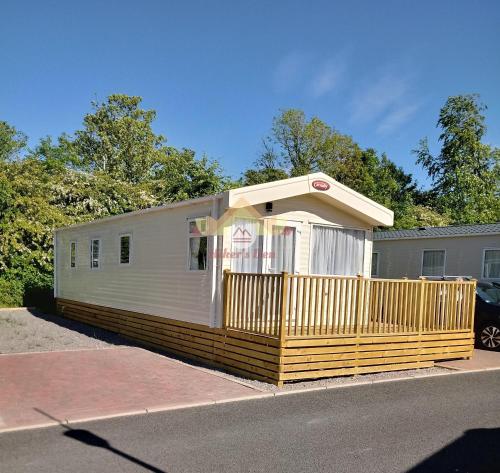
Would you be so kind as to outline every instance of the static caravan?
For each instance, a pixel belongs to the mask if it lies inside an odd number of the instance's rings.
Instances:
[[[380,349],[386,350],[387,332],[418,336],[417,320],[409,321],[417,306],[409,307],[411,313],[405,322],[402,309],[392,311],[389,323],[386,304],[379,303],[377,318],[370,310],[370,300],[377,291],[370,284],[373,226],[393,224],[393,212],[321,173],[305,176],[231,190],[215,195],[138,211],[60,229],[55,232],[55,294],[59,312],[66,316],[115,331],[146,344],[224,367],[245,375],[280,384],[285,381],[353,373],[428,366],[434,358],[422,358],[415,352],[404,358],[381,361],[377,352],[367,359],[359,356],[360,338],[368,344],[379,335]],[[471,329],[465,319],[467,306],[456,315],[464,318],[452,336],[465,340],[457,356],[469,356]],[[339,346],[353,353],[352,360],[341,361]],[[459,290],[468,292],[465,283]]]
[[[372,275],[387,278],[398,278],[403,277],[416,278],[421,277],[438,278],[444,276],[466,276],[480,280],[493,281],[500,281],[500,222],[490,224],[481,224],[459,225],[436,227],[422,227],[414,229],[386,231],[374,233],[374,252],[372,258]]]

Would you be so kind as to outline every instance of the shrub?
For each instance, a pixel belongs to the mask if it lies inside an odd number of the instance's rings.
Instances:
[[[23,305],[23,299],[24,289],[23,285],[19,280],[11,279],[7,279],[3,277],[0,277],[0,307],[17,307]]]

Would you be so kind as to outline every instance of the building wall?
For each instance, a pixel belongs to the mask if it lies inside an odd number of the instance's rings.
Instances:
[[[368,224],[344,211],[327,204],[323,201],[310,195],[304,195],[273,201],[273,211],[269,213],[265,211],[265,203],[254,206],[256,216],[260,215],[267,220],[277,220],[299,223],[298,247],[298,271],[302,274],[309,274],[310,262],[311,232],[312,224],[322,224],[362,230],[366,230],[366,237],[363,264],[364,275],[369,276],[371,267],[372,227]],[[229,248],[230,231],[225,231],[225,246]],[[230,261],[224,261],[224,268],[230,268]],[[242,210],[242,215],[251,215],[248,211]],[[226,221],[230,225],[231,219]]]
[[[483,252],[484,248],[500,248],[500,236],[495,234],[490,236],[447,237],[435,238],[411,239],[374,241],[374,251],[379,252],[379,277],[386,278],[399,278],[403,277],[414,278],[421,276],[422,262],[422,253],[424,249],[446,249],[445,275],[454,275],[471,276],[476,279],[482,279]]]
[[[204,203],[132,216],[58,231],[56,235],[57,287],[57,296],[66,299],[165,317],[208,325],[210,320],[211,282],[210,265],[207,271],[187,271],[188,240],[187,218],[210,215],[211,205]],[[132,233],[132,261],[130,265],[119,265],[119,234]],[[101,238],[101,265],[99,269],[90,269],[89,241],[93,238]],[[72,240],[77,241],[77,268],[70,268],[69,253]]]

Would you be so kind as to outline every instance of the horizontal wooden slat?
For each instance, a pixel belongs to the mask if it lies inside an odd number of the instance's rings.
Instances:
[[[433,361],[437,354],[421,354],[415,353],[415,354],[404,356],[394,356],[386,357],[378,356],[374,358],[357,358],[345,360],[304,363],[297,363],[285,364],[283,370],[286,372],[304,371],[347,367],[364,366],[369,366],[386,365],[396,363],[405,363],[425,361]],[[459,358],[469,356],[472,351],[469,350],[457,353],[452,355]],[[450,354],[439,354],[440,358],[446,359]]]
[[[433,354],[438,355],[452,353],[459,353],[465,351],[471,351],[472,344],[466,345],[450,346],[427,348],[422,348],[418,347],[406,349],[396,349],[399,347],[394,347],[394,349],[389,349],[378,351],[358,351],[354,346],[353,351],[345,352],[321,354],[309,355],[301,355],[289,356],[287,350],[283,362],[285,364],[315,362],[330,361],[350,359],[360,359],[382,357],[380,358],[422,354]]]
[[[353,337],[338,337],[306,338],[308,337],[301,338],[287,339],[285,343],[285,347],[325,346],[349,345],[353,344],[394,343],[402,342],[423,341],[452,340],[455,339],[473,339],[473,334],[469,331],[457,331],[453,332],[432,333],[419,335],[398,335],[400,334],[389,335]]]
[[[372,373],[391,371],[395,371],[411,369],[424,368],[433,367],[433,361],[427,361],[425,362],[404,363],[398,364],[390,364],[379,366],[375,366],[346,368],[326,370],[308,371],[304,372],[282,373],[280,379],[282,381],[301,380],[341,376]]]

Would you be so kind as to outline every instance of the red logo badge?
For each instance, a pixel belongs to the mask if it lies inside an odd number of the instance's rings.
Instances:
[[[328,191],[326,190],[330,189],[330,184],[322,180],[316,180],[312,182],[312,187],[317,190],[320,191]]]

